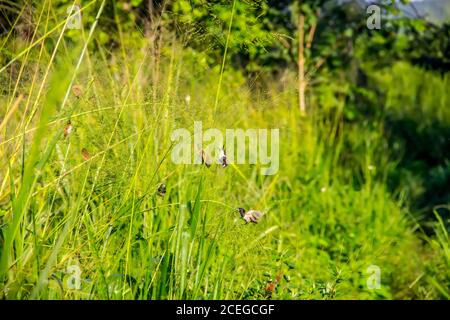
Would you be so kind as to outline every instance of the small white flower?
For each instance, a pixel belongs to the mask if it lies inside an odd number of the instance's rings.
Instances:
[[[372,165],[369,165],[368,168],[369,171],[372,171],[376,169],[376,167]]]
[[[185,97],[185,101],[187,105],[189,105],[191,100],[191,96],[190,95],[186,95]]]
[[[319,190],[323,193],[327,191],[327,188],[325,187],[323,187]]]

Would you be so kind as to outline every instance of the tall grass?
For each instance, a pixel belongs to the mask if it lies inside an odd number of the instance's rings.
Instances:
[[[299,117],[294,80],[269,84],[265,93],[252,92],[241,73],[225,68],[210,68],[203,64],[202,55],[182,47],[170,34],[164,34],[160,49],[144,38],[123,37],[119,50],[112,52],[98,42],[94,24],[89,32],[66,34],[65,25],[49,3],[43,3],[32,39],[24,40],[10,36],[2,48],[12,62],[0,72],[2,116],[0,150],[1,296],[8,299],[246,299],[417,298],[448,297],[448,289],[439,274],[442,261],[448,264],[448,234],[440,221],[438,238],[423,243],[401,200],[394,198],[387,186],[387,172],[395,169],[383,139],[384,129],[380,123],[372,130],[342,121],[346,98],[331,91],[327,100],[311,98],[309,117]],[[170,159],[172,129],[183,127],[192,129],[194,120],[219,128],[281,128],[280,172],[273,176],[261,176],[257,165],[230,166],[226,168],[173,164]],[[266,212],[258,225],[246,225],[239,218],[236,207],[254,208]],[[370,264],[381,267],[381,288],[371,291],[366,284]],[[65,138],[64,129],[69,119],[75,130]],[[157,189],[163,182],[168,188],[164,197],[158,196]],[[94,8],[100,16],[103,6]],[[72,90],[76,84],[81,92]]]

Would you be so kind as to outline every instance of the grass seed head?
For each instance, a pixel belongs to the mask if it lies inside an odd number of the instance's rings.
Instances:
[[[82,89],[81,85],[75,85],[72,87],[72,91],[75,96],[75,97],[80,98],[83,93],[83,87]]]
[[[89,152],[86,148],[83,148],[81,151],[83,159],[86,161],[88,161],[91,157],[91,156]]]
[[[209,168],[211,166],[212,162],[211,158],[202,148],[201,152],[202,162],[203,165],[204,163],[207,168]]]
[[[70,120],[69,120],[66,125],[64,129],[64,136],[65,138],[69,136],[73,130],[73,125],[72,125]]]

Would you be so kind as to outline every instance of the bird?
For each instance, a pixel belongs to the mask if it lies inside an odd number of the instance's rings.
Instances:
[[[160,184],[157,190],[157,194],[162,197],[164,197],[164,196],[166,193],[166,186],[165,184],[161,184],[161,186]]]
[[[239,212],[241,216],[246,222],[247,223],[251,222],[256,224],[257,223],[258,223],[263,214],[259,211],[255,210],[251,210],[247,211],[245,209],[241,208],[237,208],[238,213]]]

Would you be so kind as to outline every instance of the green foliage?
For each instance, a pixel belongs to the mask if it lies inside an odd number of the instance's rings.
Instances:
[[[227,31],[233,14],[233,20],[231,26],[231,31],[233,35],[228,44],[228,50],[230,55],[236,57],[241,56],[247,60],[251,60],[261,53],[265,51],[265,47],[272,42],[272,38],[264,29],[264,22],[263,18],[268,10],[268,5],[263,1],[225,1],[223,0],[215,1],[193,0],[195,1],[178,0],[173,3],[171,15],[166,15],[166,19],[175,23],[182,36],[186,38],[189,44],[196,49],[201,51],[206,50],[211,58],[211,63],[221,63],[222,55],[226,42]]]
[[[62,31],[67,1],[33,6],[31,28],[18,28],[24,21],[12,4],[6,20],[11,21],[1,39],[0,152],[0,298],[12,299],[448,299],[450,294],[448,219],[449,137],[448,76],[425,71],[408,63],[391,64],[396,59],[412,60],[405,54],[415,38],[396,29],[405,20],[399,20],[376,32],[365,31],[364,18],[353,4],[337,7],[323,1],[304,1],[300,7],[293,1],[172,1],[166,7],[154,0],[153,23],[145,20],[148,1],[83,2],[83,29]],[[280,128],[280,170],[275,176],[260,176],[258,165],[220,166],[176,165],[170,161],[170,132],[176,128],[191,128],[194,120],[202,120],[205,127],[230,128]],[[308,114],[302,117],[298,111],[297,74],[293,72],[297,55],[297,14],[304,14],[306,31],[317,25],[315,40],[305,51],[308,70],[324,59],[324,68],[310,74],[307,96]],[[259,224],[244,224],[235,208],[254,208],[265,212]],[[381,267],[380,288],[368,289],[368,266]],[[421,30],[417,22],[418,38],[428,39],[442,36],[440,32]],[[374,61],[370,51],[375,48],[387,59]],[[266,73],[259,79],[247,77],[248,71]],[[433,46],[431,55],[437,57],[444,46]],[[166,195],[158,195],[158,185],[167,185]],[[72,281],[79,267],[80,285]],[[69,119],[74,131],[65,134]],[[162,24],[154,26],[160,15]],[[418,47],[414,57],[422,56]]]

